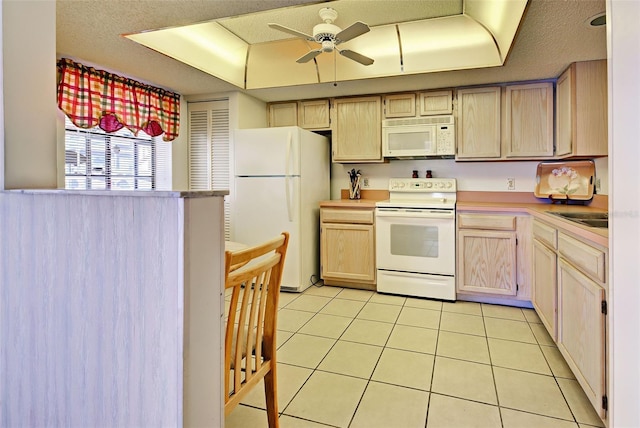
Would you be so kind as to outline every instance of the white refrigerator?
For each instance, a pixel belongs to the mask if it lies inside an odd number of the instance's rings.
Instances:
[[[231,240],[249,245],[257,244],[272,238],[284,231],[290,232],[290,239],[286,256],[281,290],[301,292],[320,278],[319,259],[319,202],[330,199],[330,148],[328,138],[297,127],[293,126],[268,128],[235,130],[233,138],[234,182],[231,191]]]

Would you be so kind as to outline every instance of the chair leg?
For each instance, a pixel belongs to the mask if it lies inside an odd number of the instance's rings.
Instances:
[[[266,404],[268,423],[269,428],[279,428],[278,408],[277,399],[277,386],[276,365],[274,361],[271,370],[264,376],[264,381]]]

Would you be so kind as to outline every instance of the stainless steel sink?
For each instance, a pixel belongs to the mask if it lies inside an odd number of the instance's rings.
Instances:
[[[574,222],[576,223],[585,225],[589,227],[604,228],[608,228],[608,213],[604,212],[556,212],[548,211],[548,213]]]

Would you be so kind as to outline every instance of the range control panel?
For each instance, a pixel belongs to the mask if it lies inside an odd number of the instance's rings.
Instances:
[[[456,179],[446,178],[390,178],[389,183],[389,191],[392,192],[408,193],[443,192],[456,192]]]

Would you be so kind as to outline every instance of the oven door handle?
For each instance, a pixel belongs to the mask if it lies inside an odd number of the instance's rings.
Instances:
[[[427,218],[449,219],[453,219],[455,215],[454,211],[441,211],[418,209],[406,209],[384,208],[378,208],[375,213],[376,217],[394,217]]]

